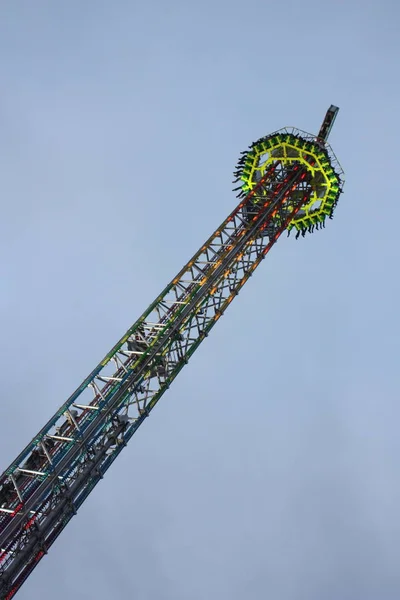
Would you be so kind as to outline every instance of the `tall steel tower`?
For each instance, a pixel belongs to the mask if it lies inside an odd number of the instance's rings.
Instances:
[[[242,153],[235,172],[239,203],[233,211],[39,432],[0,477],[0,598],[10,600],[15,594],[150,412],[252,274],[282,233],[294,229],[299,236],[324,226],[327,217],[331,218],[343,187],[343,172],[327,140],[338,111],[338,107],[330,106],[317,137],[293,128],[285,128],[258,140]]]

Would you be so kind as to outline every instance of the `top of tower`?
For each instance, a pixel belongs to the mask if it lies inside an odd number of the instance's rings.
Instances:
[[[331,105],[326,114],[318,135],[317,140],[325,143],[327,140],[339,110],[339,108],[333,105]]]

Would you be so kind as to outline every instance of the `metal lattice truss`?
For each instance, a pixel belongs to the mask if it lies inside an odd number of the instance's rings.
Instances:
[[[135,432],[237,294],[298,211],[309,199],[312,190],[309,174],[302,164],[283,165],[277,160],[255,187],[221,225],[36,436],[0,478],[0,597],[10,599],[33,569]]]

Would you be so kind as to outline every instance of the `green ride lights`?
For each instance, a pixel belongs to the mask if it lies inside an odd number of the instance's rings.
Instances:
[[[243,153],[240,159],[235,172],[236,180],[241,185],[235,190],[241,190],[239,196],[246,196],[256,185],[274,163],[278,162],[286,166],[290,166],[294,163],[305,165],[310,174],[311,194],[309,200],[297,213],[287,227],[289,233],[293,228],[303,235],[307,232],[311,232],[316,228],[323,227],[327,217],[332,218],[341,190],[341,179],[332,166],[327,150],[317,142],[305,139],[300,135],[289,133],[278,133],[260,139],[251,146],[249,151]],[[304,194],[300,189],[291,193],[293,198],[298,194]]]

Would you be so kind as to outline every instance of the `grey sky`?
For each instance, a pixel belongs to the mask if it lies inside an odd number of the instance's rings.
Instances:
[[[234,206],[231,174],[240,151],[256,138],[289,124],[315,133],[330,103],[341,107],[331,140],[348,178],[335,218],[325,230],[300,241],[282,238],[144,425],[20,592],[19,600],[130,598],[137,600],[398,600],[400,593],[398,558],[400,523],[398,364],[400,332],[399,320],[398,167],[399,80],[398,1],[236,1],[166,2],[13,0],[0,4],[0,163],[1,167],[0,298],[2,397],[0,408],[0,454],[2,471]]]

